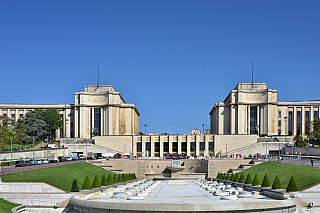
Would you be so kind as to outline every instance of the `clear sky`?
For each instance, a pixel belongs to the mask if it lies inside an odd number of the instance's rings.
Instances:
[[[320,90],[319,83],[320,77],[320,1],[242,0],[235,1],[221,0],[199,1],[177,0],[145,1],[135,0],[105,1],[57,0],[9,1],[1,0],[0,5],[0,70],[1,84],[0,103],[74,104],[74,92],[83,91],[85,85],[97,84],[97,63],[100,63],[100,84],[113,85],[115,89],[121,93],[126,102],[135,104],[140,112],[140,131],[144,132],[144,125],[147,124],[147,132],[188,133],[194,128],[202,129],[202,124],[209,128],[209,112],[215,103],[223,101],[230,91],[239,83],[251,82],[251,64],[254,60],[254,82],[266,82],[269,88],[278,89],[278,101],[311,100],[320,100]]]

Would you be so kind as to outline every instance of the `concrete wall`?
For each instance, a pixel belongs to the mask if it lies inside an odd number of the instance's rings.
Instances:
[[[250,145],[255,144],[257,140],[257,136],[255,135],[214,135],[214,149],[216,154],[220,152],[221,150],[222,155],[225,155],[227,150],[228,154],[229,155],[230,155],[234,152],[233,151],[242,147]]]
[[[241,159],[219,158],[221,159],[218,158],[214,159],[207,160],[208,164],[208,178],[215,178],[219,172],[226,173],[229,171],[229,169],[236,168],[237,168],[242,164],[247,164],[253,159]]]
[[[318,148],[308,148],[310,149],[306,148],[298,147],[293,147],[293,151],[294,155],[296,153],[300,153],[300,151],[302,155],[308,155],[309,152],[309,156],[320,156],[320,149]],[[292,152],[292,147],[286,147],[285,149],[285,153],[291,154]]]
[[[27,156],[29,158],[33,158],[33,151],[28,151],[26,152],[13,152],[12,154],[12,158],[15,159],[20,159],[21,156],[24,160]],[[47,158],[50,154],[50,150],[45,150],[41,151],[35,151],[35,158]],[[53,149],[52,148],[51,153],[58,153],[58,156],[67,156],[68,152],[68,150],[66,149]],[[3,160],[5,157],[7,160],[11,159],[11,153],[1,153],[0,155],[0,159]]]
[[[66,203],[74,194],[64,192],[64,191],[49,185],[45,183],[16,183],[2,182],[0,185],[0,198],[4,199],[10,202],[31,206],[49,206],[51,207],[57,204],[62,204],[62,203],[66,204]]]

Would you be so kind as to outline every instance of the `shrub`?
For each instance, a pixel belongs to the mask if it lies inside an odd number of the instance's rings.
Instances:
[[[262,182],[261,187],[270,187],[271,185],[270,181],[269,180],[267,173],[264,177],[263,181]]]
[[[134,178],[132,179],[137,179],[135,172],[134,174],[133,172],[133,176]]]
[[[273,181],[272,189],[283,189],[283,187],[280,179],[278,175],[275,177],[274,183]]]
[[[220,179],[220,171],[217,175],[216,179]]]
[[[87,190],[91,190],[92,188],[92,186],[90,180],[88,176],[87,175],[82,186],[82,189]]]
[[[248,174],[245,181],[245,184],[252,184],[252,180],[250,174]]]
[[[236,173],[234,178],[234,182],[239,182],[239,177],[238,173]]]
[[[92,184],[92,188],[97,188],[101,187],[101,183],[98,177],[96,175]]]
[[[127,181],[126,178],[125,174],[123,172],[122,177],[123,182]]]
[[[222,178],[224,180],[226,180],[226,174],[224,172]]]
[[[226,180],[230,180],[231,177],[229,173],[227,173]]]
[[[286,189],[287,192],[290,192],[299,191],[299,190],[296,183],[294,176],[292,176]]]
[[[116,173],[113,177],[114,183],[119,183],[118,176]]]
[[[239,183],[244,183],[245,182],[245,178],[242,172],[241,175],[239,179]]]
[[[108,177],[107,181],[107,185],[111,185],[114,184],[114,180],[111,174],[109,174]]]
[[[101,186],[107,186],[108,185],[107,180],[105,175],[103,175],[101,181]]]
[[[252,185],[254,186],[261,185],[261,183],[259,179],[257,174],[256,174],[253,180]]]
[[[71,191],[72,192],[79,192],[79,189],[78,184],[76,179],[74,179],[72,184]]]
[[[118,182],[123,182],[122,175],[120,173],[118,176]]]
[[[230,176],[230,181],[234,181],[235,176],[232,172],[231,178]]]

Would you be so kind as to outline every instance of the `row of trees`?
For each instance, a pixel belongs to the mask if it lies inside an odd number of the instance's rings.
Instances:
[[[0,148],[3,149],[7,145],[11,144],[11,138],[14,143],[20,144],[24,144],[32,142],[32,139],[39,140],[43,140],[46,138],[49,140],[53,140],[55,137],[55,131],[62,128],[62,120],[57,109],[49,109],[45,110],[41,109],[35,109],[34,111],[30,111],[26,113],[24,117],[21,118],[16,122],[13,120],[6,116],[0,116]]]
[[[307,133],[306,133],[308,137],[309,140],[312,141],[316,142],[316,143],[320,144],[320,119],[317,119],[313,121],[308,121],[306,125],[307,129]]]
[[[130,180],[137,179],[136,175],[133,173],[129,173],[131,174],[114,174],[113,176],[110,174],[109,174],[107,179],[105,175],[102,176],[101,182],[98,177],[96,175],[93,181],[91,185],[91,183],[89,178],[87,175],[86,177],[83,184],[81,189],[86,190],[90,190],[93,188],[98,188],[102,186],[113,185],[114,183],[125,182]],[[78,182],[75,178],[72,183],[71,192],[79,192]]]
[[[218,179],[225,180],[229,180],[235,182],[241,183],[250,184],[254,186],[269,187],[271,187],[273,189],[283,189],[283,187],[279,176],[278,175],[276,176],[272,185],[272,187],[267,174],[265,175],[263,180],[262,183],[261,183],[257,174],[255,175],[253,181],[249,173],[246,178],[242,172],[239,178],[239,176],[238,173],[230,175],[228,172],[228,174],[222,173],[218,173],[217,178]],[[299,191],[299,190],[295,181],[294,177],[292,176],[286,189],[287,192],[290,192]]]

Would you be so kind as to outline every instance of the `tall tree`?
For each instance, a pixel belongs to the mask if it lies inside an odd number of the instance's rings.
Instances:
[[[25,128],[27,133],[30,137],[44,137],[47,133],[46,128],[45,130],[46,124],[47,123],[43,120],[42,119],[42,113],[37,111],[29,111],[29,112],[25,114],[24,121],[20,126],[21,128]]]
[[[62,122],[61,117],[57,109],[50,108],[42,112],[42,118],[46,123],[45,130],[49,133],[49,137],[50,139],[54,139],[55,137],[55,131],[60,128],[61,130],[62,126]]]
[[[317,120],[307,122],[307,128],[308,130],[307,135],[310,140],[313,140],[319,142],[320,140],[320,119],[315,119]]]

